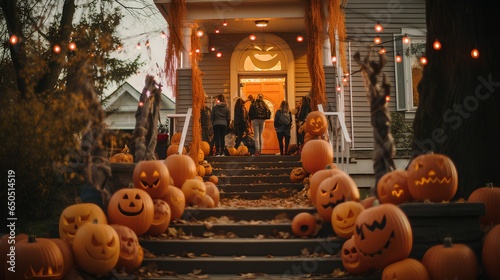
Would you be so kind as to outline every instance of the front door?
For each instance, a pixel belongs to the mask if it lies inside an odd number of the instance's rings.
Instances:
[[[271,111],[271,119],[266,120],[263,135],[262,154],[279,154],[280,151],[274,126],[274,116],[281,103],[285,98],[285,78],[268,78],[264,79],[241,79],[242,91],[241,95],[244,100],[248,99],[248,95],[253,95],[255,99],[260,92],[264,95],[264,99]],[[246,106],[249,106],[248,102]]]

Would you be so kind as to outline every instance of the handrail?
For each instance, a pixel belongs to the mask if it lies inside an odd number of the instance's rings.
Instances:
[[[185,119],[182,132],[180,141],[178,149],[178,154],[182,154],[185,140],[186,138],[187,132],[189,125],[190,120],[192,113],[192,108],[188,108],[187,112],[184,114],[167,114],[167,117],[172,118],[180,118],[184,117]]]
[[[336,156],[338,165],[340,161],[340,166],[342,166],[342,169],[348,173],[348,165],[350,154],[349,147],[352,142],[352,140],[350,137],[345,124],[345,116],[343,112],[324,112],[323,107],[320,103],[318,106],[318,110],[323,113],[327,116],[337,116],[339,125],[340,124],[342,137],[340,145],[340,149],[341,156]],[[338,139],[336,139],[337,142],[336,147],[337,155],[339,151]],[[344,169],[344,158],[346,158],[347,163]],[[347,143],[348,148],[344,147],[344,143]],[[329,142],[333,145],[331,138]]]

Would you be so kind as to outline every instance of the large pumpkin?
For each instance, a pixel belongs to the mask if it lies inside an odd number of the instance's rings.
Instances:
[[[8,280],[31,279],[44,279],[57,280],[62,279],[64,271],[64,260],[61,252],[58,246],[51,240],[47,238],[37,238],[33,235],[15,244],[15,253],[16,257],[14,266],[12,266],[8,263],[1,265],[5,265],[5,279]]]
[[[422,263],[426,268],[431,279],[463,279],[472,280],[477,279],[479,272],[478,262],[475,254],[466,244],[452,244],[451,238],[446,237],[443,244],[431,246],[425,253],[422,258]],[[498,259],[496,264],[498,267]]]
[[[97,219],[99,223],[107,224],[107,220],[106,216],[104,212],[98,205],[91,203],[80,203],[78,204],[74,204],[67,207],[63,210],[60,216],[59,223],[59,237],[67,242],[71,243],[73,239],[76,232],[83,224],[91,222],[95,219]]]
[[[354,201],[346,201],[336,205],[333,209],[331,216],[331,224],[334,231],[338,237],[349,239],[353,234],[355,229],[355,221],[359,215],[364,209],[360,202]]]
[[[59,238],[50,238],[50,240],[56,244],[60,250],[64,261],[64,267],[62,275],[63,280],[66,275],[68,275],[75,267],[75,263],[71,244]]]
[[[211,197],[214,203],[214,207],[215,207],[219,204],[220,196],[220,192],[218,188],[214,183],[209,181],[205,181],[204,183],[206,186],[206,195],[207,195]]]
[[[206,186],[203,181],[201,181],[197,179],[189,179],[184,182],[184,183],[181,188],[181,189],[185,196],[187,204],[193,205],[193,203],[195,195],[197,195],[201,197],[206,195]]]
[[[146,191],[136,188],[124,188],[117,191],[112,195],[108,205],[108,214],[109,222],[113,224],[119,224],[127,226],[133,230],[138,235],[144,234],[150,228],[154,214],[154,204],[152,199]]]
[[[409,280],[430,280],[429,275],[424,265],[419,261],[415,259],[411,258],[407,258],[400,261],[395,262],[389,265],[383,269],[382,275],[382,279],[387,280],[396,280],[400,279]]]
[[[408,179],[407,181],[408,173],[406,170],[394,170],[383,175],[380,179],[377,184],[377,197],[381,203],[388,203],[399,204],[413,200],[408,189]]]
[[[153,199],[154,205],[154,213],[153,220],[150,227],[146,233],[153,236],[157,236],[163,234],[167,229],[170,223],[171,219],[171,212],[170,207],[167,202],[161,199]]]
[[[387,203],[385,204],[375,205],[361,212],[356,220],[356,228],[353,235],[356,246],[361,254],[366,258],[372,268],[377,269],[382,269],[390,264],[408,257],[412,249],[413,235],[409,220],[404,212],[397,206],[393,204]]]
[[[181,189],[178,188],[173,186],[170,186],[167,191],[167,192],[161,199],[167,202],[167,203],[170,207],[171,215],[171,221],[181,218],[185,209],[186,205],[185,195],[184,194]]]
[[[333,156],[334,154],[332,145],[328,142],[324,140],[317,139],[313,139],[304,144],[302,149],[301,158],[302,166],[308,173],[313,174],[316,172],[325,168],[325,166],[333,162]]]
[[[179,144],[172,144],[167,148],[166,155],[168,157],[174,154],[178,154],[179,146]],[[182,154],[187,154],[187,150],[184,146],[182,149]]]
[[[174,185],[180,189],[184,183],[188,179],[192,179],[196,177],[197,173],[197,165],[192,158],[188,155],[173,154],[169,156],[165,159],[165,163],[169,171],[169,173],[174,182]]]
[[[140,246],[138,237],[135,232],[126,226],[115,224],[110,225],[117,233],[119,238],[119,242],[120,250],[119,257],[117,263],[115,267],[117,271],[123,270],[128,273],[140,267],[143,257],[142,247]]]
[[[350,176],[344,173],[339,173],[323,180],[320,184],[316,193],[316,208],[319,215],[325,222],[330,222],[333,209],[337,205],[343,202],[351,200],[354,201],[360,201],[360,196],[359,191],[355,182]]]
[[[485,275],[490,279],[500,279],[500,267],[499,263],[500,257],[500,225],[496,225],[485,235],[484,242],[482,248],[482,264]]]
[[[169,186],[170,180],[170,176],[169,171],[163,160],[146,160],[142,161],[139,161],[136,165],[133,172],[133,182],[135,187],[143,190],[147,192],[153,199],[162,197],[166,191]]]
[[[452,200],[457,191],[458,181],[457,172],[454,164],[450,158],[442,154],[429,153],[418,156],[411,161],[407,169],[408,171],[408,188],[411,195],[416,201],[424,201],[428,200],[432,202],[439,202]]]
[[[473,191],[468,198],[468,202],[475,202],[484,203],[485,207],[485,215],[480,217],[480,223],[487,226],[493,225],[500,224],[500,187],[495,187],[490,182],[487,186],[479,188]]]
[[[320,183],[325,179],[339,173],[344,173],[343,171],[337,168],[333,168],[331,165],[327,165],[325,169],[319,170],[310,176],[310,182],[309,186],[310,186],[309,190],[310,194],[310,199],[314,206],[315,204],[316,206],[316,193]]]
[[[291,226],[292,231],[296,236],[303,237],[312,236],[316,231],[316,226],[317,222],[316,217],[312,214],[308,212],[302,212],[298,214],[292,219]]]
[[[104,224],[98,224],[95,220],[94,222],[85,224],[79,229],[75,235],[72,246],[76,263],[79,268],[88,273],[97,275],[101,274],[105,274],[111,271],[117,264],[120,254],[120,240],[116,231],[110,225]]]
[[[354,241],[354,237],[351,237],[344,242],[341,249],[341,258],[344,269],[348,272],[353,275],[360,275],[365,274],[371,271],[372,269],[367,261],[362,254],[360,254],[358,250]]]
[[[313,136],[323,136],[325,133],[328,127],[328,122],[324,113],[320,111],[312,111],[307,115],[305,123],[305,131],[312,135]]]

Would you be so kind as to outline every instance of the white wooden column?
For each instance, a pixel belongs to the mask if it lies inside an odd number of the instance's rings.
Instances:
[[[184,48],[181,53],[181,57],[180,68],[191,68],[191,54],[190,56],[191,48],[191,32],[192,26],[195,22],[191,20],[188,21],[184,21],[183,24],[183,46]]]

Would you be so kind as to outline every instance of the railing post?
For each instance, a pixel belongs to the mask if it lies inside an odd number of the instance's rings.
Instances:
[[[185,119],[182,132],[181,135],[181,137],[178,149],[178,153],[181,154],[182,154],[187,132],[189,126],[190,120],[192,113],[192,108],[188,108],[187,112],[184,114],[167,114],[167,117],[172,118],[180,118],[184,117]]]

